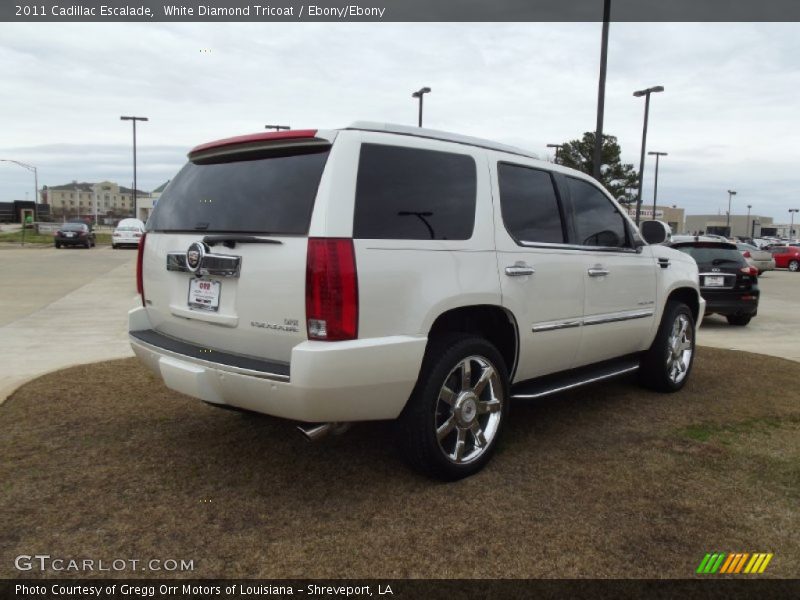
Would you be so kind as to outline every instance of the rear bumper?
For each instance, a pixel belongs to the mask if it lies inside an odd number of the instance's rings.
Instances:
[[[703,292],[703,296],[706,301],[706,314],[714,313],[724,315],[749,315],[754,316],[757,312],[760,293],[758,289],[746,291],[730,291]]]
[[[54,241],[55,244],[66,245],[78,245],[82,246],[92,242],[91,238],[84,237],[82,238],[55,238]]]
[[[294,420],[309,422],[350,421],[393,419],[400,414],[417,380],[427,340],[423,337],[397,336],[340,342],[302,342],[293,348],[288,376],[284,369],[261,368],[258,364],[228,360],[224,365],[218,353],[210,353],[207,360],[175,346],[158,345],[155,337],[136,335],[151,328],[144,308],[135,308],[129,312],[130,343],[137,357],[173,390],[219,405],[230,406]]]

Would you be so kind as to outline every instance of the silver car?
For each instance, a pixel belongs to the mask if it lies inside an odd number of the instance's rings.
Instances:
[[[736,243],[737,247],[750,266],[758,269],[759,275],[766,271],[770,271],[775,269],[775,261],[770,252],[758,249],[757,247],[750,244],[742,243]]]

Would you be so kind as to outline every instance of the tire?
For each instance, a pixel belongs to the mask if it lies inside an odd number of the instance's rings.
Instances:
[[[639,381],[642,386],[664,393],[676,392],[684,386],[690,374],[695,353],[695,323],[690,309],[686,304],[676,301],[668,301],[656,336],[651,346],[642,359],[639,371]]]
[[[112,250],[116,250],[118,247],[117,245],[113,244],[112,245]]]
[[[406,406],[397,423],[398,441],[408,462],[419,472],[432,477],[449,481],[459,480],[480,471],[491,459],[508,413],[509,391],[507,368],[501,355],[493,345],[482,338],[466,334],[448,334],[430,342],[426,351],[418,381]],[[469,365],[468,384],[464,383],[465,365]]]
[[[61,248],[61,244],[60,243],[56,243],[54,244],[56,249],[60,249]]]
[[[728,315],[726,318],[730,325],[739,326],[744,326],[748,325],[751,320],[752,316],[750,315]]]
[[[788,267],[789,271],[796,272],[800,271],[800,261],[794,260],[793,260],[789,262]]]

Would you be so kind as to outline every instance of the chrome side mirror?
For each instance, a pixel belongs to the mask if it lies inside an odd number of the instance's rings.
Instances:
[[[650,220],[644,221],[640,224],[640,232],[644,240],[649,244],[661,244],[670,241],[672,234],[669,225],[661,221],[655,220]]]

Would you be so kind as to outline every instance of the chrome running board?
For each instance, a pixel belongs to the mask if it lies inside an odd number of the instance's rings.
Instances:
[[[640,355],[632,355],[576,369],[517,383],[512,386],[511,397],[517,399],[535,399],[587,385],[633,372],[639,369]]]

